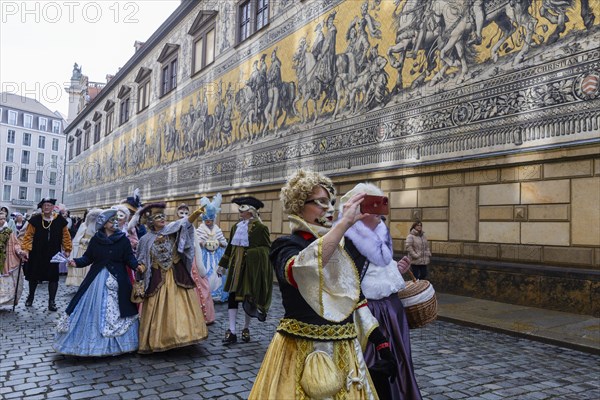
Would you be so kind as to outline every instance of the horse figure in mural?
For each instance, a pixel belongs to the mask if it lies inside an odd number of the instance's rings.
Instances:
[[[389,47],[387,51],[387,56],[391,66],[397,70],[397,79],[391,94],[398,94],[403,88],[403,70],[406,57],[415,58],[419,50],[425,50],[425,60],[420,62],[415,61],[412,66],[411,74],[418,73],[413,83],[413,87],[419,84],[436,68],[436,54],[441,34],[441,26],[437,25],[425,12],[429,5],[427,1],[419,2],[411,1],[404,3],[402,10],[398,12],[400,1],[396,1],[396,8],[392,14],[396,31],[396,37],[395,44]]]
[[[282,115],[284,115],[284,118],[281,124],[281,128],[285,126],[288,116],[296,116],[296,110],[294,106],[294,100],[296,96],[297,91],[296,84],[294,81],[287,82],[283,81],[280,88],[279,102],[276,113],[275,120],[275,127],[277,127],[277,122]]]
[[[477,29],[473,20],[471,10],[466,9],[467,5],[458,6],[451,0],[437,0],[430,3],[429,12],[444,28],[442,34],[444,42],[440,49],[439,58],[442,63],[442,67],[429,83],[434,85],[444,79],[447,69],[451,67],[459,67],[458,84],[462,83],[466,79],[469,69],[466,57],[466,46],[465,39],[473,28]],[[522,47],[515,57],[514,64],[522,63],[531,45],[537,21],[529,12],[532,0],[498,0],[486,2],[472,2],[479,5],[483,8],[476,12],[482,13],[482,28],[494,22],[501,32],[501,36],[491,49],[492,61],[497,62],[499,58],[499,51],[506,41],[517,31],[517,27],[522,27],[526,30],[522,38]],[[452,58],[451,51],[455,51],[458,58]]]
[[[278,84],[277,89],[278,100],[273,103],[269,102],[265,111],[265,115],[267,122],[263,128],[262,133],[264,137],[271,124],[274,132],[277,132],[278,128],[285,126],[288,116],[296,116],[296,110],[294,105],[294,101],[296,97],[297,90],[296,89],[296,83],[293,81],[287,82],[283,81]],[[283,115],[284,119],[279,127],[278,121]]]
[[[298,81],[298,91],[293,103],[300,101],[300,112],[294,107],[295,114],[300,115],[301,123],[305,123],[310,119],[309,104],[312,100],[314,113],[313,125],[317,125],[316,124],[323,108],[330,102],[335,103],[333,114],[333,118],[335,119],[339,110],[339,93],[342,93],[344,89],[344,84],[341,77],[337,73],[337,69],[327,82],[318,79],[315,75],[318,65],[316,58],[307,48],[306,39],[302,38],[296,53],[293,59],[294,64],[292,68],[295,69]],[[325,96],[319,105],[319,101],[324,94]],[[337,65],[337,55],[336,56],[336,67]]]

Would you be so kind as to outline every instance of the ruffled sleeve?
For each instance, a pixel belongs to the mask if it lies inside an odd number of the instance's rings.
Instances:
[[[355,266],[351,258],[344,250],[342,246],[338,246],[326,265],[322,265],[322,239],[317,239],[297,255],[291,268],[294,281],[303,298],[318,315],[332,322],[340,322],[346,319],[353,313],[360,296],[360,287],[358,274]]]

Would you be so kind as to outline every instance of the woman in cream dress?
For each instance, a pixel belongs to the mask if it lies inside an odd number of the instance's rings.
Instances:
[[[73,240],[73,252],[74,258],[82,257],[86,251],[91,238],[95,235],[96,231],[95,225],[97,217],[104,210],[100,209],[91,209],[87,214],[84,221],[80,226]],[[68,266],[67,277],[65,283],[68,286],[72,286],[79,287],[90,269],[90,265],[81,268],[77,268]]]

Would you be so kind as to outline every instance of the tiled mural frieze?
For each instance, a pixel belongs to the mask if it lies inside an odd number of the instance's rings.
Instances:
[[[546,2],[506,1],[483,2],[485,18],[479,43],[475,34],[473,2],[352,0],[290,1],[272,2],[270,26],[244,43],[234,45],[231,17],[235,12],[236,1],[200,2],[149,54],[142,64],[152,70],[153,96],[150,109],[138,115],[68,164],[66,197],[73,208],[117,201],[138,185],[150,198],[171,198],[280,182],[295,168],[309,166],[332,175],[343,175],[540,149],[598,141],[600,134],[600,3],[576,1],[550,8]],[[187,33],[200,10],[217,10],[217,47],[221,54],[207,70],[191,77],[191,37]],[[153,64],[166,43],[180,45],[182,82],[174,93],[160,99],[157,92],[161,68]],[[123,84],[135,85],[125,76]]]

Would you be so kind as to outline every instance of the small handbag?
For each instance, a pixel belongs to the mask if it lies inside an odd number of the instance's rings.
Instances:
[[[139,275],[137,271],[135,274],[135,281],[134,281],[131,295],[130,299],[132,303],[142,303],[144,299],[145,295],[145,283],[143,279]]]
[[[319,350],[315,350],[306,357],[304,366],[301,377],[300,384],[305,393],[311,398],[316,399],[324,399],[331,398],[343,388],[343,376],[327,352]]]

